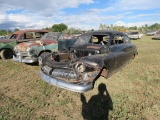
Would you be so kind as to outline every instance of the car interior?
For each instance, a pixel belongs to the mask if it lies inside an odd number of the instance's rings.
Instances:
[[[96,35],[92,36],[91,41],[91,43],[98,44],[107,45],[109,41],[110,38],[109,35],[97,35],[95,36]],[[114,45],[124,43],[124,37],[121,35],[115,35],[111,41],[111,45]]]

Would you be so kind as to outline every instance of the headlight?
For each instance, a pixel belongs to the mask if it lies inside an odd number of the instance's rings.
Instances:
[[[17,53],[18,51],[18,46],[15,46],[13,50]]]
[[[75,66],[75,70],[79,73],[83,73],[85,70],[85,65],[82,63],[77,63]]]
[[[34,54],[34,49],[31,49],[29,46],[26,50],[28,55],[31,56]]]
[[[31,48],[29,47],[25,50],[28,52],[29,52]]]

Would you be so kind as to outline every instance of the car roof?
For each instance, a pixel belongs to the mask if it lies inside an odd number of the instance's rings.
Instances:
[[[42,30],[38,29],[40,30],[30,29],[32,30],[20,30],[13,33],[14,34],[22,34],[26,32],[49,32],[49,30]]]
[[[105,30],[107,31],[96,31],[88,32],[81,35],[89,35],[87,36],[92,35],[96,35],[109,34],[120,34],[127,35],[122,32],[118,31]]]

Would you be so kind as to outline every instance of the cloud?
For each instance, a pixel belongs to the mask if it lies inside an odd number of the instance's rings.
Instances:
[[[61,0],[56,1],[50,0],[45,1],[33,0],[35,1],[28,0],[24,1],[20,0],[4,0],[0,2],[0,29],[12,29],[17,28],[21,29],[30,28],[37,29],[39,28],[50,27],[54,24],[61,23],[67,24],[69,28],[70,27],[73,27],[83,29],[98,29],[100,23],[107,24],[122,24],[125,26],[132,25],[133,21],[137,21],[138,25],[144,23],[153,22],[155,17],[157,18],[160,14],[158,9],[160,8],[159,0],[151,0],[153,1],[147,0],[134,1],[126,0],[111,0],[107,1],[104,4],[103,9],[101,6],[97,7],[94,7],[98,4],[102,4],[98,1],[92,0],[79,1],[81,0],[69,0],[71,1]],[[157,12],[144,14],[135,12],[138,11],[143,10],[152,10],[157,8]],[[77,10],[75,13],[71,12],[70,13],[65,9],[68,8],[72,11]],[[149,20],[151,21],[146,22],[144,21],[150,19],[148,18],[153,18]],[[89,9],[86,7],[90,6]],[[77,8],[81,7],[81,9]],[[138,19],[139,21],[136,20]]]
[[[87,0],[83,1],[77,0],[69,0],[71,1],[61,0],[56,1],[50,0],[45,1],[33,0],[28,0],[24,1],[18,0],[12,0],[8,1],[1,1],[0,4],[0,22],[1,24],[0,29],[4,28],[5,25],[7,30],[8,29],[12,28],[16,26],[15,25],[9,24],[10,26],[10,28],[9,27],[7,24],[8,23],[13,23],[14,20],[14,23],[24,24],[24,25],[24,26],[21,26],[22,28],[27,27],[33,27],[33,26],[38,28],[43,27],[49,27],[49,25],[56,23],[56,19],[57,21],[57,23],[63,21],[63,17],[65,12],[62,11],[62,9],[67,8],[75,8],[82,4],[86,4],[86,5],[94,3],[93,0]],[[26,27],[25,24],[27,24],[27,26]],[[3,22],[3,26],[2,24]]]
[[[151,25],[155,23],[159,23],[159,21],[151,21],[147,22],[149,21],[145,22],[130,22],[126,23],[121,21],[118,21],[114,23],[114,25],[119,26],[133,27],[134,26],[140,27],[146,24],[149,25]]]
[[[127,19],[135,19],[139,18],[152,17],[157,18],[155,17],[160,17],[160,12],[158,13],[154,12],[156,13],[144,14],[140,14],[132,16],[128,16]]]
[[[42,13],[46,12],[47,14],[47,10],[49,12],[53,12],[61,9],[68,8],[75,8],[82,4],[90,4],[94,3],[93,0],[87,0],[83,1],[77,0],[68,0],[70,1],[62,0],[55,1],[51,0],[44,1],[36,0],[24,0],[26,1],[18,0],[10,0],[6,1],[2,1],[0,2],[0,6],[3,6],[0,10],[7,9],[5,10],[21,9],[25,9],[29,11],[38,13]]]
[[[19,28],[24,28],[24,24],[22,23],[17,22],[13,21],[4,21],[6,22],[1,22],[0,25],[0,29],[9,29],[14,30],[16,28],[21,29]]]
[[[130,10],[128,11],[135,10],[142,10],[155,9],[159,9],[160,7],[159,0],[116,0],[114,1],[109,3],[109,4],[110,5],[106,4],[106,8],[99,8],[95,9],[95,8],[88,10],[85,12],[92,13],[98,13],[96,14],[101,13],[107,12],[120,11],[125,11],[123,10],[127,11]]]
[[[152,9],[155,8],[153,9],[160,8],[160,4],[158,4],[159,2],[159,0],[118,0],[116,4],[115,3],[113,7],[116,7],[120,9],[121,10],[141,10]]]

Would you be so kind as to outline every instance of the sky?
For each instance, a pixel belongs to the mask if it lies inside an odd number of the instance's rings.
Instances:
[[[43,28],[50,27],[55,24],[65,23],[70,29],[72,27],[77,29],[88,30],[92,29],[96,30],[100,28],[99,27],[100,23],[108,25],[114,24],[113,25],[129,27],[135,26],[140,27],[145,24],[150,25],[156,23],[160,23],[160,0],[44,0],[0,0],[0,29],[7,29],[14,30],[15,28],[20,29],[39,29]]]

